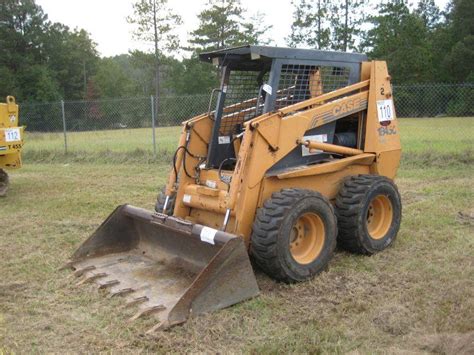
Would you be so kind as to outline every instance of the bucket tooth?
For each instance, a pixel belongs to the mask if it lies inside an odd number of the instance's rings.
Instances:
[[[157,332],[158,331],[162,330],[166,328],[165,323],[166,322],[160,322],[158,323],[148,330],[146,332],[147,335],[151,335]]]
[[[135,292],[136,291],[132,288],[124,288],[110,293],[108,297],[111,298],[116,296],[120,296],[132,293],[133,292]]]
[[[84,278],[75,285],[79,286],[83,284],[93,282],[93,281],[103,277],[105,277],[108,275],[105,273],[98,273]]]
[[[151,306],[143,309],[138,312],[133,316],[129,319],[129,321],[133,321],[143,316],[145,316],[161,311],[166,309],[166,307],[164,305],[160,304],[159,305]]]
[[[138,304],[145,302],[149,300],[147,296],[143,296],[134,299],[128,302],[123,306],[126,307],[131,307]]]
[[[120,283],[118,280],[111,280],[109,281],[108,281],[104,283],[99,284],[98,288],[101,289],[105,289],[109,287],[111,287]]]
[[[97,268],[93,265],[88,265],[90,266],[84,267],[85,268],[75,270],[73,274],[75,275],[73,276],[79,277],[83,275],[85,273],[89,271],[95,270]]]
[[[58,271],[67,270],[65,269],[69,269],[77,262],[73,260],[70,260],[60,267],[59,267]]]

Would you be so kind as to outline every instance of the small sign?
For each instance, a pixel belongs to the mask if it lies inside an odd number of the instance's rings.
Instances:
[[[393,106],[393,101],[390,99],[386,100],[377,100],[377,110],[378,118],[379,122],[391,121],[395,118]]]
[[[206,184],[207,187],[214,189],[217,187],[217,182],[213,180],[206,180],[205,184]]]
[[[5,130],[5,142],[12,142],[19,141],[21,140],[20,129],[18,128],[11,128]]]
[[[219,136],[218,139],[218,143],[221,144],[229,144],[230,142],[230,137],[228,136]]]
[[[217,230],[216,229],[204,226],[201,231],[200,234],[201,241],[203,241],[214,245],[215,243],[214,239],[217,232]]]
[[[304,136],[303,139],[305,141],[309,140],[310,141],[314,141],[322,143],[326,143],[328,138],[326,134],[322,134],[320,135],[316,135]],[[306,156],[318,154],[322,152],[322,151],[314,149],[310,149],[302,144],[302,156]]]
[[[262,90],[269,94],[270,95],[272,95],[272,87],[270,85],[266,84],[264,84],[262,88]]]

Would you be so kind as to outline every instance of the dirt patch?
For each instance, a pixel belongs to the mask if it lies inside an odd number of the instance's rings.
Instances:
[[[469,210],[471,211],[459,211],[456,216],[456,221],[461,224],[465,225],[469,225],[474,226],[474,210]]]
[[[463,355],[474,354],[474,331],[462,334],[456,333],[444,333],[426,336],[420,344],[420,348],[434,353],[441,354],[452,354]]]
[[[16,294],[27,288],[27,283],[23,282],[15,282],[11,283],[5,284],[0,284],[0,297],[7,297],[7,296]]]
[[[410,313],[408,309],[402,305],[396,304],[385,307],[381,307],[376,311],[376,315],[373,319],[374,324],[382,329],[383,331],[393,335],[403,335],[407,334],[410,330],[413,323],[409,316]]]

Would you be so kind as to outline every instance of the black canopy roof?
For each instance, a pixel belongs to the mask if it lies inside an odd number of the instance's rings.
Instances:
[[[339,64],[346,63],[359,63],[363,61],[367,61],[367,55],[358,53],[350,53],[331,51],[326,51],[311,49],[301,49],[278,47],[262,46],[246,45],[243,46],[218,50],[210,52],[201,53],[199,56],[201,61],[210,62],[216,64],[223,64],[224,58],[226,63],[231,63],[232,66],[243,67],[260,67],[266,63],[270,64],[273,59],[294,60],[301,60],[335,62]]]

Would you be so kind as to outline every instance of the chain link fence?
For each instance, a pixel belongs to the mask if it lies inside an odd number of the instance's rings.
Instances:
[[[155,157],[163,151],[170,151],[175,147],[182,121],[207,111],[209,106],[209,95],[195,95],[191,96],[179,96],[161,97],[157,103],[153,97],[124,98],[83,101],[63,101],[47,103],[20,103],[20,113],[21,123],[27,126],[27,135],[26,150],[48,151],[72,153],[85,153],[110,151],[115,152],[128,152],[132,151],[152,153]],[[393,85],[393,92],[397,114],[400,119],[402,138],[412,137],[413,142],[412,146],[415,150],[438,144],[442,149],[455,147],[460,142],[469,149],[473,146],[474,102],[474,82],[463,84],[427,84]],[[465,117],[462,121],[453,121],[449,117]],[[428,122],[427,118],[436,118],[436,123]],[[422,132],[428,128],[429,132]]]

